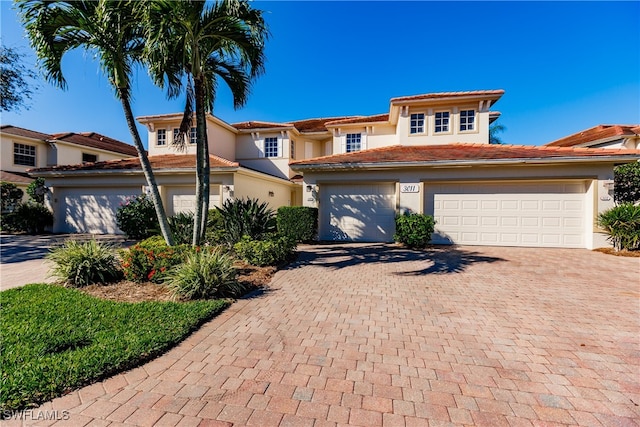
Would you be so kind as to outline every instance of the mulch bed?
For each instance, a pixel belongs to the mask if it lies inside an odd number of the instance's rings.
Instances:
[[[594,251],[599,252],[610,255],[626,257],[640,257],[640,250],[631,251],[625,250],[616,251],[615,249],[606,247],[608,248],[600,248],[594,249]]]
[[[172,294],[166,286],[150,282],[138,283],[124,280],[119,282],[107,284],[95,284],[79,289],[83,292],[98,298],[115,301],[122,302],[163,301],[171,301],[175,300]],[[247,264],[238,264],[238,281],[246,287],[248,292],[258,289],[265,288],[269,283],[277,270],[275,267],[258,267]]]

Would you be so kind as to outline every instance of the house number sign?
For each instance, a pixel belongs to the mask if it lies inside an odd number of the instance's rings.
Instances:
[[[418,193],[419,191],[419,185],[417,184],[401,184],[400,189],[401,193]]]

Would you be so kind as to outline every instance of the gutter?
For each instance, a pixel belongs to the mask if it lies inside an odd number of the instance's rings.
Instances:
[[[636,158],[629,156],[572,157],[517,159],[511,159],[484,161],[476,160],[448,160],[417,162],[392,162],[382,163],[378,162],[358,163],[329,163],[307,164],[290,164],[290,168],[295,171],[316,170],[342,170],[365,169],[391,169],[409,167],[409,168],[422,167],[455,167],[468,166],[519,165],[536,165],[552,163],[581,163],[604,162],[613,162],[624,161],[622,162],[640,161],[640,158]]]
[[[142,169],[116,169],[112,170],[81,170],[71,171],[67,170],[43,171],[26,171],[30,176],[41,177],[52,177],[85,176],[123,175],[138,175],[142,173]],[[195,174],[195,167],[189,168],[154,169],[154,174],[159,175],[163,175],[175,173],[180,174]],[[228,166],[226,167],[218,167],[212,168],[212,172],[232,172],[238,170],[240,166]]]

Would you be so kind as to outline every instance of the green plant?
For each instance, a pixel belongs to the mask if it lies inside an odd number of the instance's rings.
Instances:
[[[107,244],[99,243],[94,240],[83,242],[68,240],[61,246],[51,249],[46,258],[54,264],[50,274],[72,287],[81,287],[96,283],[104,283],[114,281],[120,278],[122,274],[114,248]]]
[[[205,242],[213,246],[219,245],[224,243],[225,228],[224,225],[224,219],[219,209],[218,208],[209,210],[207,218],[207,223],[205,233]]]
[[[0,305],[2,309],[2,326],[0,330],[0,363],[2,374],[0,385],[0,418],[11,412],[35,406],[76,389],[139,365],[160,355],[179,342],[229,304],[226,300],[202,301],[185,303],[173,302],[143,302],[139,303],[117,302],[92,297],[76,290],[55,285],[34,284],[0,292]]]
[[[238,242],[245,235],[255,239],[260,239],[263,235],[275,231],[275,215],[266,202],[261,203],[256,199],[243,198],[241,199],[229,199],[224,202],[223,206],[219,209],[222,216],[225,230],[223,238],[227,244],[232,245]]]
[[[45,179],[41,177],[38,177],[27,186],[27,193],[30,197],[35,203],[44,204],[45,196],[47,189],[45,185]]]
[[[15,217],[15,226],[18,231],[22,231],[33,234],[44,232],[45,228],[53,225],[53,214],[44,205],[37,203],[30,202],[26,203],[18,204],[13,213]]]
[[[158,234],[159,226],[153,202],[144,194],[127,199],[118,209],[116,213],[116,221],[119,228],[126,234],[128,238],[135,239],[143,239]]]
[[[3,181],[0,184],[0,193],[1,209],[2,213],[9,212],[13,211],[16,206],[22,199],[24,194],[23,190],[19,189],[15,184]]]
[[[168,272],[165,283],[173,292],[176,297],[191,300],[226,296],[231,297],[236,296],[242,292],[244,288],[237,282],[237,271],[233,264],[234,260],[222,247],[210,248],[204,247],[199,250],[188,254],[185,261]]]
[[[169,224],[174,240],[175,244],[189,244],[192,242],[193,232],[193,226],[194,214],[181,212],[168,219]]]
[[[121,251],[120,255],[122,259],[122,268],[126,279],[137,282],[150,281],[156,283],[161,283],[169,270],[174,266],[180,264],[184,259],[187,253],[193,251],[190,245],[178,245],[169,247],[161,236],[153,236],[138,243],[128,249]]]
[[[244,236],[239,242],[234,245],[234,251],[239,258],[255,266],[274,266],[282,264],[292,258],[295,252],[296,246],[296,242],[287,236],[282,236],[274,235],[262,240],[253,240],[248,236]]]
[[[293,206],[281,206],[277,212],[277,229],[279,234],[286,236],[298,242],[309,242],[316,239],[318,224],[318,209],[313,207]]]
[[[629,164],[620,165],[614,168],[614,181],[615,185],[614,196],[616,203],[634,203],[640,201],[640,162],[627,163]]]
[[[609,235],[609,239],[616,250],[632,250],[640,248],[640,205],[635,205],[632,203],[624,203],[601,213],[598,217],[598,225],[606,230]]]
[[[395,222],[396,226],[396,232],[394,236],[395,241],[402,243],[412,248],[424,248],[430,241],[435,225],[435,221],[432,216],[421,214],[414,214],[407,213],[396,216]]]

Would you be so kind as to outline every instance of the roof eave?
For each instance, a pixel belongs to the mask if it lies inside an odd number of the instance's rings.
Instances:
[[[560,163],[626,162],[640,161],[640,156],[635,156],[628,155],[624,156],[603,156],[581,157],[526,158],[510,159],[476,160],[450,160],[399,162],[378,162],[356,163],[328,163],[306,164],[290,164],[292,170],[302,172],[306,170],[341,170],[364,169],[389,169],[411,167],[444,167],[487,166],[510,165]]]
[[[142,168],[136,168],[134,169],[112,169],[106,170],[102,169],[80,170],[58,170],[48,171],[28,170],[27,174],[37,177],[52,177],[79,176],[115,175],[136,175],[142,173]],[[154,169],[154,173],[157,175],[176,174],[183,174],[185,173],[194,174],[195,170],[195,167],[182,167],[180,168],[170,168]],[[215,166],[210,168],[213,171],[226,172],[238,170],[241,166]]]

